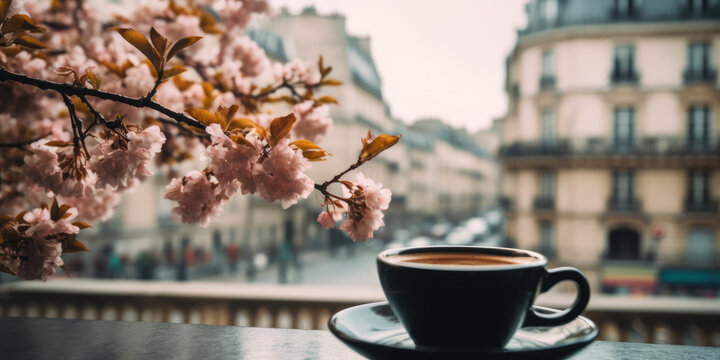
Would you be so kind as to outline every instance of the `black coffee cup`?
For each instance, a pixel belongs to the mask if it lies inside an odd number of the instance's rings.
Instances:
[[[378,255],[377,263],[380,282],[392,309],[416,344],[423,346],[502,348],[521,326],[556,326],[570,322],[583,312],[591,295],[586,277],[578,269],[567,267],[546,270],[547,259],[542,255],[531,251],[505,248],[465,246],[428,246],[385,250]],[[577,297],[571,307],[557,314],[548,315],[535,312],[532,307],[536,294],[546,291],[559,282],[565,280],[573,281],[577,288]]]

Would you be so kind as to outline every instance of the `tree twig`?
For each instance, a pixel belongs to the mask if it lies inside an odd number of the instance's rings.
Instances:
[[[51,135],[51,133],[47,133],[47,134],[40,136],[35,137],[25,140],[21,141],[13,142],[0,143],[0,148],[9,148],[16,147],[21,148],[32,143],[43,139]]]
[[[86,96],[96,97],[100,99],[113,101],[126,104],[138,108],[149,108],[159,112],[176,121],[201,129],[205,129],[206,125],[182,113],[174,111],[153,100],[146,97],[138,98],[133,98],[118,94],[95,89],[83,87],[68,83],[61,83],[34,78],[24,75],[12,72],[4,68],[0,67],[0,81],[12,81],[35,87],[44,90],[53,90],[65,95]]]

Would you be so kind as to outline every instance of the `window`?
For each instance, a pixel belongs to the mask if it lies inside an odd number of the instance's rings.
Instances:
[[[704,205],[710,203],[710,172],[703,169],[696,169],[690,171],[688,175],[688,194],[689,196],[688,201],[689,205]]]
[[[554,185],[555,181],[554,177],[554,173],[550,171],[543,171],[541,174],[541,180],[540,197],[546,199],[554,197]]]
[[[616,170],[613,174],[613,202],[616,204],[629,204],[634,197],[634,173],[630,170]]]
[[[543,145],[555,145],[555,113],[551,110],[545,110],[542,114],[542,128],[541,139]]]
[[[552,50],[545,50],[542,55],[542,72],[540,80],[540,89],[549,89],[554,88],[555,84],[554,65],[554,55]]]
[[[614,149],[621,151],[626,150],[633,147],[634,143],[635,116],[633,108],[627,107],[620,107],[615,109],[614,119],[613,140],[613,144],[617,147]]]
[[[553,55],[553,51],[551,50],[546,50],[543,52],[542,59],[542,76],[546,77],[544,76],[550,77],[554,76],[553,61],[554,56]]]
[[[540,222],[540,252],[547,256],[551,256],[554,251],[554,231],[552,223],[548,222]]]
[[[638,6],[638,0],[613,0],[613,14],[617,17],[627,17],[631,16],[635,14]]]
[[[711,56],[712,50],[710,42],[695,42],[688,45],[687,62],[687,68],[685,74],[685,80],[688,81],[709,80],[714,81],[715,72],[711,65],[712,61]]]
[[[689,263],[696,264],[706,264],[710,265],[714,263],[715,259],[715,239],[711,229],[692,229],[688,232],[686,248],[686,258]]]
[[[557,0],[544,0],[541,5],[541,20],[544,25],[554,25],[557,23],[558,7]]]
[[[622,81],[620,82],[636,81],[637,79],[634,63],[634,46],[630,45],[617,45],[614,50],[612,80],[615,82]]]
[[[709,106],[705,105],[696,105],[689,108],[688,117],[688,145],[690,149],[706,149],[711,143],[712,139],[711,137],[712,131],[710,127],[712,123],[711,118],[712,114]]]
[[[687,13],[698,16],[705,14],[709,10],[711,6],[717,4],[717,0],[686,0],[686,5]]]

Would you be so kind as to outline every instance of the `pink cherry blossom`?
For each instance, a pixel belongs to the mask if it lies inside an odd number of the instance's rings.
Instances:
[[[165,141],[165,137],[157,126],[153,125],[141,132],[130,131],[127,135],[129,140],[128,149],[114,148],[110,141],[98,145],[99,156],[93,158],[90,167],[97,174],[98,180],[95,186],[101,190],[107,188],[118,190],[129,189],[133,183],[133,179],[143,180],[154,173],[149,168],[152,159],[156,153],[160,152],[162,145]]]
[[[24,247],[19,254],[25,260],[21,261],[16,271],[17,277],[23,280],[40,280],[45,281],[56,273],[56,267],[62,266],[64,263],[61,257],[62,251],[62,245],[54,240],[46,239],[34,239]]]
[[[80,218],[87,221],[108,221],[112,216],[116,207],[119,205],[122,197],[119,193],[105,190],[96,190],[92,196],[76,197],[65,197],[64,202],[76,208],[77,208]]]
[[[310,168],[310,164],[303,156],[301,151],[290,149],[288,139],[282,139],[273,147],[268,156],[262,163],[256,164],[253,168],[253,175],[255,183],[257,187],[257,194],[269,202],[280,201],[283,208],[287,208],[295,204],[301,198],[307,198],[314,189],[314,181],[307,176],[304,171]]]
[[[197,224],[206,228],[210,221],[212,216],[219,216],[222,211],[223,200],[218,188],[218,180],[213,176],[211,171],[200,172],[196,171],[190,171],[182,178],[175,178],[171,182],[165,189],[164,198],[177,202],[179,204],[172,211],[172,215],[184,223]]]
[[[319,215],[317,219],[318,223],[320,223],[323,227],[326,230],[334,227],[337,220],[334,215],[331,214],[327,211],[322,211]]]
[[[349,210],[346,220],[340,225],[339,229],[348,233],[353,241],[361,240],[362,241],[373,237],[373,231],[384,225],[383,219],[384,215],[381,211],[388,208],[391,198],[391,193],[389,189],[384,189],[380,183],[376,184],[373,180],[365,177],[361,172],[356,175],[357,182],[352,189],[343,188],[343,192],[345,197],[350,199]]]
[[[333,120],[328,116],[329,110],[328,106],[324,105],[314,107],[314,101],[305,101],[294,106],[293,111],[297,118],[296,122],[293,128],[293,135],[297,138],[305,139],[315,143],[321,142],[329,131],[333,124]]]
[[[260,155],[261,144],[253,132],[246,137],[255,147],[238,144],[225,135],[218,124],[212,124],[206,128],[206,131],[211,137],[212,144],[206,148],[206,155],[210,162],[209,166],[213,171],[222,189],[227,196],[232,196],[240,188],[243,194],[252,193],[256,191],[255,181],[253,177],[252,168],[257,161]]]

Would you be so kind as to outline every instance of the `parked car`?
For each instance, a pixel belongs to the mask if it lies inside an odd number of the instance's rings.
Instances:
[[[427,246],[432,245],[432,240],[429,238],[424,236],[420,236],[412,239],[408,242],[408,246],[416,247],[421,246]]]
[[[448,244],[453,245],[468,245],[472,243],[474,239],[473,233],[464,227],[460,227],[455,229],[447,235],[445,239]]]

